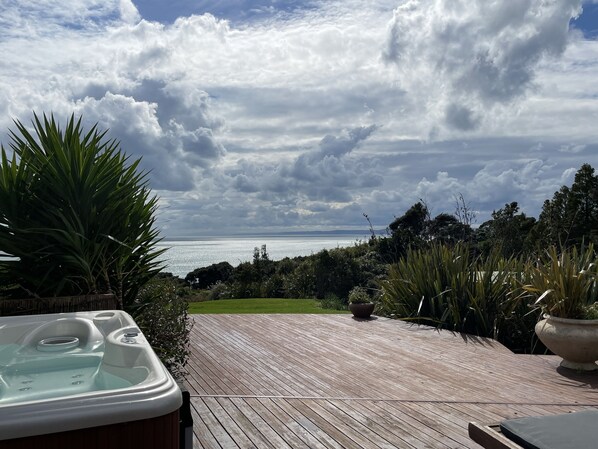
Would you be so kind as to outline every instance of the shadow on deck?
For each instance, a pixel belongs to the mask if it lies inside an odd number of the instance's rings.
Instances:
[[[494,340],[471,338],[384,318],[368,321],[353,320],[349,315],[193,315],[192,350],[187,381],[193,407],[195,448],[386,448],[459,447],[480,448],[467,435],[468,421],[491,422],[514,417],[570,412],[598,406],[598,374],[580,374],[558,368],[559,358],[551,356],[515,355]]]

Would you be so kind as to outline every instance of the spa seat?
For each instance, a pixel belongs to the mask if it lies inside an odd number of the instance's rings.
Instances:
[[[485,425],[473,422],[469,423],[469,437],[486,449],[581,449],[598,447],[598,409],[571,413],[548,416],[533,417],[505,420],[499,424]]]

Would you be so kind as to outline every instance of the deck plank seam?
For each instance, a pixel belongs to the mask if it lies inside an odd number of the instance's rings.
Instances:
[[[572,403],[562,402],[523,402],[501,401],[483,401],[461,400],[432,400],[428,399],[424,400],[410,399],[384,398],[353,397],[293,396],[271,395],[221,395],[191,394],[190,398],[212,398],[235,399],[271,399],[292,400],[351,401],[371,401],[386,402],[436,404],[460,404],[483,405],[505,405],[528,406],[551,406],[574,407],[598,407],[598,403],[584,403],[576,402]]]

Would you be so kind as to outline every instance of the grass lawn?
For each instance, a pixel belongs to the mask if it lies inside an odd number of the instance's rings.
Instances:
[[[189,313],[194,314],[236,314],[247,313],[266,314],[271,313],[324,314],[349,313],[348,311],[342,311],[321,308],[318,301],[313,299],[289,299],[267,298],[256,298],[254,299],[235,299],[195,302],[189,303]]]

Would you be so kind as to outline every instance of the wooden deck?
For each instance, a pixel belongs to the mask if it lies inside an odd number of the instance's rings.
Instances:
[[[559,368],[557,357],[516,355],[494,341],[458,335],[382,318],[360,322],[349,315],[194,315],[191,357],[187,382],[190,391],[194,417],[195,448],[448,448],[480,448],[466,435],[469,421],[491,422],[514,417],[570,412],[598,406],[598,374],[578,374]]]

